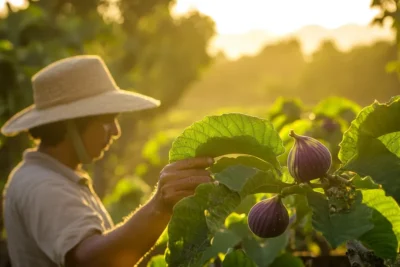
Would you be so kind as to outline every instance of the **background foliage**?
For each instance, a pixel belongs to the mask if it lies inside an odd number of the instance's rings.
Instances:
[[[137,91],[162,100],[162,106],[156,110],[124,115],[121,119],[123,135],[101,161],[87,167],[94,177],[96,190],[107,206],[116,222],[147,200],[157,180],[159,171],[168,161],[168,153],[172,142],[182,130],[205,115],[218,114],[229,111],[242,112],[271,120],[283,140],[286,152],[278,158],[281,164],[285,164],[288,150],[293,143],[287,134],[289,129],[318,138],[328,146],[333,153],[335,165],[339,165],[339,144],[345,131],[362,108],[375,100],[386,101],[398,93],[398,36],[395,43],[379,41],[370,46],[358,46],[347,52],[339,51],[333,41],[326,40],[309,60],[301,52],[301,44],[296,40],[285,40],[265,47],[258,55],[229,62],[222,54],[212,57],[207,51],[207,47],[215,32],[213,20],[199,13],[193,12],[183,17],[171,17],[171,10],[174,0],[117,0],[41,0],[30,1],[26,8],[17,10],[8,4],[8,15],[0,19],[0,120],[1,124],[18,111],[33,103],[30,79],[39,69],[56,60],[69,56],[81,54],[97,54],[103,57],[120,87]],[[312,230],[309,210],[304,210],[304,221],[295,225],[296,231],[285,239],[275,241],[288,252],[306,253],[313,255],[343,254],[343,247],[331,248],[320,234]],[[207,255],[223,262],[243,260],[239,252],[229,252],[225,258],[216,256],[238,240],[246,240],[248,246],[261,246],[240,230],[241,214],[265,194],[249,197],[225,223],[227,229],[233,227],[235,234],[223,232],[214,239],[219,245]],[[26,135],[7,138],[0,136],[0,190],[4,185],[9,172],[19,162],[23,150],[33,145]],[[383,11],[376,19],[376,24],[392,18],[394,29],[398,32],[398,5],[396,1],[386,0],[374,0],[370,3]],[[163,236],[153,254],[163,253],[167,238]],[[291,254],[283,254],[277,258],[273,266],[289,260]],[[273,251],[260,249],[260,253],[278,253]],[[300,198],[292,202],[301,203]],[[146,265],[148,258],[141,265]]]

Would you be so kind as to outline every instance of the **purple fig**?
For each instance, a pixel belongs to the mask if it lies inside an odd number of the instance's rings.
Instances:
[[[317,140],[311,137],[298,135],[292,130],[289,135],[295,139],[295,142],[289,153],[287,163],[288,168],[289,172],[292,176],[297,182],[308,182],[315,179],[324,177],[330,168],[332,163],[332,157],[330,152],[327,147]]]
[[[248,215],[248,224],[251,231],[256,235],[262,238],[269,238],[276,237],[284,233],[287,228],[289,224],[289,217],[288,212],[283,204],[279,195],[262,201],[261,201],[254,205],[251,209]]]

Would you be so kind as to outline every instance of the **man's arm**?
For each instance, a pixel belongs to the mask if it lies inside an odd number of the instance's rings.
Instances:
[[[210,182],[211,178],[209,172],[204,169],[210,166],[213,161],[207,158],[196,158],[177,162],[167,165],[162,171],[156,192],[150,201],[139,209],[127,220],[123,224],[109,232],[104,234],[94,235],[84,240],[69,252],[66,256],[66,266],[82,266],[89,267],[93,266],[130,267],[134,265],[152,248],[159,237],[165,229],[170,219],[173,207],[177,202],[183,198],[194,194],[195,188],[202,183]]]

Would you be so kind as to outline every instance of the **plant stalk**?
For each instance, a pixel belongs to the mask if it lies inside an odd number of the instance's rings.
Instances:
[[[359,241],[355,240],[349,240],[346,245],[347,249],[347,250],[346,254],[349,260],[352,267],[386,267],[383,260],[375,255],[372,251],[364,247]]]

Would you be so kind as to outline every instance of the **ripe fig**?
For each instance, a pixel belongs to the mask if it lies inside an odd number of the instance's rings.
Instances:
[[[288,155],[287,165],[289,172],[292,176],[297,182],[308,182],[315,179],[324,177],[330,168],[332,163],[332,157],[330,152],[327,147],[317,140],[311,137],[298,135],[292,130],[289,135],[295,139],[295,142]]]
[[[284,233],[287,228],[289,224],[289,217],[288,212],[283,204],[279,195],[262,201],[261,201],[254,205],[251,209],[248,215],[248,224],[251,231],[256,235],[262,238],[269,238],[276,237]]]

